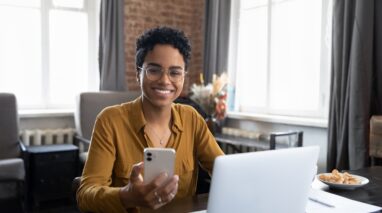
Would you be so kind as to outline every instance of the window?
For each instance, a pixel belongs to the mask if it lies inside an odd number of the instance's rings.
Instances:
[[[329,93],[329,69],[330,45],[331,20],[328,8],[331,8],[328,0],[321,1],[313,0],[242,0],[233,2],[231,28],[230,57],[229,66],[233,87],[229,92],[235,98],[230,101],[230,111],[248,113],[291,116],[314,117],[321,118],[325,117],[328,111]]]
[[[12,92],[17,95],[19,109],[65,109],[74,108],[75,98],[82,91],[98,90],[99,78],[97,60],[97,32],[98,24],[97,1],[91,0],[0,0],[0,28],[2,32],[0,36],[0,92]]]

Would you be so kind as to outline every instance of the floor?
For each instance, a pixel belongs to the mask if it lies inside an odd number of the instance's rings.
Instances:
[[[30,213],[80,213],[76,206],[74,202],[64,200],[62,201],[58,200],[60,201],[52,201],[43,203],[38,207],[40,208],[36,208]]]
[[[32,212],[35,213],[80,213],[76,208],[75,206],[61,206],[63,207],[58,207],[46,208],[34,211]]]
[[[30,213],[80,213],[75,204],[71,201],[64,200],[61,200],[57,201],[53,201],[42,203],[41,204],[38,208],[35,207],[25,212]],[[18,200],[12,199],[11,200],[1,201],[0,202],[0,212],[3,213],[9,212],[14,213],[23,213],[22,208]]]

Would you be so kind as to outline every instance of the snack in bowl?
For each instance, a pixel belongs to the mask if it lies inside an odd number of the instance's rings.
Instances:
[[[357,178],[353,176],[347,172],[342,173],[340,172],[336,169],[335,168],[332,172],[332,173],[327,174],[323,174],[319,175],[319,179],[322,181],[331,183],[340,184],[348,184],[350,185],[361,184],[361,181]]]

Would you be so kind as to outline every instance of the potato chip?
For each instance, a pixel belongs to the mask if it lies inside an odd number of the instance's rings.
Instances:
[[[332,170],[332,173],[328,174],[323,174],[319,175],[319,179],[323,181],[338,184],[360,184],[360,180],[347,172],[342,173],[340,172],[336,169]]]

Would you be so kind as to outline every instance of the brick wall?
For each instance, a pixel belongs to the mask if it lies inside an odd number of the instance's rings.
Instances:
[[[124,13],[125,11],[125,21],[124,25],[125,35],[126,79],[128,90],[139,90],[139,87],[136,81],[135,60],[135,47],[136,38],[147,29],[158,26],[164,25],[179,28],[184,31],[191,41],[192,49],[192,54],[189,69],[189,73],[186,77],[183,94],[187,94],[190,85],[195,82],[199,82],[199,75],[203,69],[203,55],[204,27],[205,0],[125,0]]]

